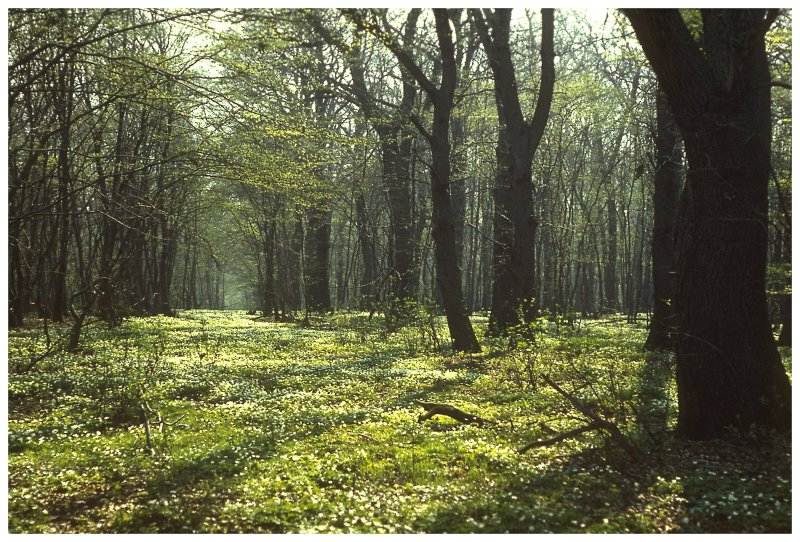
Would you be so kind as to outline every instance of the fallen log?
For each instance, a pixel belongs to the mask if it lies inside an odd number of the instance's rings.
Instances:
[[[494,422],[473,414],[471,414],[449,404],[427,402],[421,401],[416,401],[416,403],[423,407],[427,411],[418,417],[420,423],[431,418],[435,415],[441,415],[449,417],[465,424],[473,424],[480,425],[493,424]]]

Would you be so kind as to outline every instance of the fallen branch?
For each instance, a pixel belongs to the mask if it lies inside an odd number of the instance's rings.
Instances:
[[[599,425],[593,422],[585,426],[559,434],[551,438],[532,442],[518,449],[518,453],[523,453],[535,448],[551,445],[587,432],[600,429]]]
[[[145,434],[146,442],[145,449],[149,454],[154,455],[155,453],[152,443],[151,435],[150,422],[148,413],[153,411],[152,410],[145,400],[140,403],[141,410],[143,417],[143,422]]]
[[[420,401],[415,401],[427,411],[419,417],[418,421],[422,422],[433,417],[435,415],[444,415],[465,424],[473,424],[480,425],[493,424],[494,422],[473,414],[468,413],[458,408],[448,404],[426,402]]]
[[[592,422],[593,425],[609,434],[613,441],[615,442],[635,461],[639,461],[639,454],[636,448],[624,434],[620,430],[616,425],[601,417],[589,406],[584,403],[575,396],[567,392],[546,375],[542,375],[542,379],[557,392],[565,398],[577,410]]]
[[[46,343],[46,350],[40,354],[31,354],[28,363],[18,369],[18,373],[26,373],[34,369],[38,364],[40,362],[49,356],[59,351],[59,345],[54,345],[51,340],[47,316],[45,316],[43,320],[43,327]]]

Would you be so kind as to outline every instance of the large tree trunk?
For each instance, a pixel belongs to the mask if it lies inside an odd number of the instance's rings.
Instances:
[[[779,300],[781,323],[782,323],[780,335],[778,341],[779,346],[792,346],[791,314],[792,310],[791,293],[784,292],[780,296]],[[777,260],[785,264],[791,264],[791,219],[781,232],[783,248],[781,252],[781,257]]]
[[[780,309],[782,326],[777,345],[782,346],[792,346],[791,336],[792,332],[791,319],[791,313],[792,309],[791,304],[791,294],[781,294],[779,304],[780,302]]]
[[[625,10],[670,102],[670,107],[683,135],[688,159],[686,220],[679,243],[677,301],[679,336],[677,347],[677,376],[679,407],[678,431],[686,437],[696,439],[716,438],[732,427],[747,434],[755,427],[790,431],[791,389],[770,330],[766,292],[768,185],[770,165],[770,77],[763,36],[777,13],[765,10],[703,10],[703,51],[695,42],[677,10]]]
[[[751,424],[789,428],[789,384],[772,337],[765,294],[767,186],[770,156],[734,128],[717,130],[713,142],[707,138],[687,139],[687,153],[690,163],[701,163],[720,174],[724,182],[711,183],[705,171],[690,167],[688,178],[690,194],[686,236],[681,242],[677,304],[681,325],[678,346],[679,427],[686,436],[695,437],[716,435],[728,425],[747,430]]]
[[[492,301],[489,328],[493,334],[502,334],[506,329],[519,323],[521,316],[529,316],[533,284],[536,220],[532,214],[531,153],[528,148],[526,134],[516,133],[513,138],[503,129],[496,153],[498,166],[495,185],[494,236],[493,266],[494,274]]]
[[[674,295],[674,281],[675,224],[682,182],[682,156],[680,135],[670,112],[666,96],[660,90],[657,95],[656,169],[654,179],[653,203],[654,217],[652,240],[652,257],[654,297],[654,309],[645,346],[649,349],[659,349],[672,347],[672,338],[675,324],[673,307]]]
[[[448,136],[449,106],[445,104],[435,109],[432,148],[431,184],[433,213],[432,222],[432,233],[434,240],[434,254],[436,269],[436,281],[442,299],[453,344],[455,351],[478,352],[480,348],[469,320],[463,298],[460,269],[458,265],[456,248],[455,217],[449,191],[449,181],[450,169],[449,158],[450,150]]]

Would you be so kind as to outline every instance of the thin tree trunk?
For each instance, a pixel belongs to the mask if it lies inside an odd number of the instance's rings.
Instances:
[[[305,264],[306,288],[306,306],[308,310],[319,312],[327,312],[331,310],[331,302],[329,280],[330,256],[330,240],[332,212],[328,210],[311,209],[307,215],[306,255]]]
[[[57,322],[61,322],[66,314],[66,289],[67,267],[69,255],[70,223],[69,193],[71,184],[70,173],[70,143],[73,96],[74,70],[71,64],[71,56],[67,56],[59,69],[57,113],[60,127],[60,142],[58,156],[59,235],[57,261],[52,278],[52,298],[50,304],[50,317]]]

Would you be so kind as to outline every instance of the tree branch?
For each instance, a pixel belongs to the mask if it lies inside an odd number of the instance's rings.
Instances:
[[[534,448],[548,446],[593,430],[601,429],[597,423],[593,422],[589,424],[563,433],[562,433],[550,438],[529,443],[517,450],[518,453],[524,453]]]
[[[705,98],[712,90],[711,70],[677,9],[623,9],[622,11],[631,22],[640,44],[670,101],[671,110],[682,115],[682,124],[697,122],[705,113]]]
[[[616,425],[602,418],[590,407],[575,396],[567,392],[558,385],[548,375],[542,375],[543,380],[570,403],[573,407],[590,420],[599,428],[607,432],[616,443],[635,461],[639,461],[639,455],[636,449],[626,436],[625,437]]]
[[[554,9],[544,7],[541,11],[542,28],[541,57],[541,78],[538,98],[534,113],[529,125],[530,145],[533,150],[537,148],[544,133],[552,102],[555,81],[554,52]]]
[[[363,14],[360,10],[353,9],[341,10],[347,16],[354,22],[359,29],[369,32],[378,39],[394,54],[401,66],[405,68],[428,94],[435,100],[439,93],[439,89],[435,85],[424,73],[420,67],[416,64],[411,55],[406,49],[398,44],[394,37],[389,35],[385,27],[379,27],[376,21],[371,23],[364,19]]]

